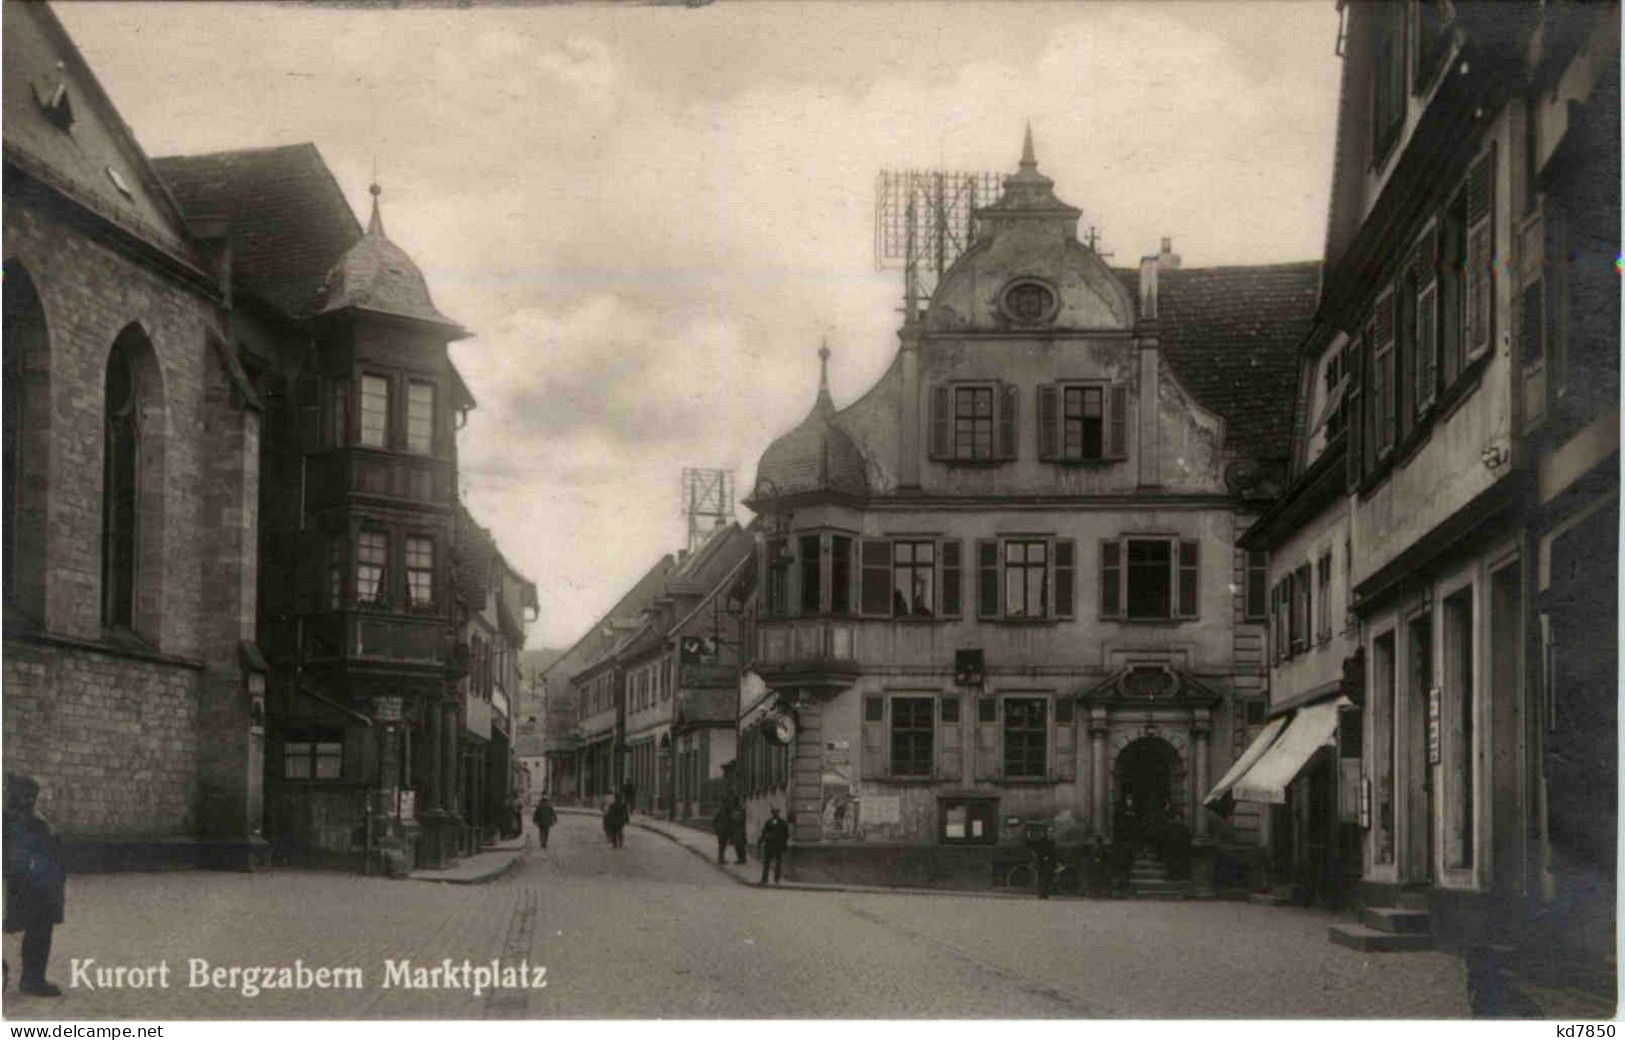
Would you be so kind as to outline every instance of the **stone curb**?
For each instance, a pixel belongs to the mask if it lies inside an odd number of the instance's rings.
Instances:
[[[804,883],[788,882],[765,886],[771,889],[819,892],[946,897],[951,896],[1003,900],[1035,900],[1035,897],[1024,894],[968,889],[929,889],[898,887],[848,885],[836,883]],[[646,831],[658,834],[683,848],[743,886],[754,888],[765,887],[715,863],[707,849],[697,848],[666,829],[677,825],[662,826],[631,820],[630,824]],[[592,810],[570,807],[555,806],[556,811],[591,816],[601,815]],[[1086,901],[1085,897],[1052,895],[1052,901]]]
[[[527,857],[529,850],[527,846],[515,850],[513,855],[504,862],[473,876],[464,877],[434,876],[439,872],[423,870],[409,872],[405,877],[405,880],[445,884],[482,884],[494,881],[510,872]]]

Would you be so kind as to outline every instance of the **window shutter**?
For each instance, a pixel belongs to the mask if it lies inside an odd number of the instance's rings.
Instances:
[[[1014,460],[1017,456],[1017,448],[1019,397],[1015,386],[1008,384],[1000,384],[997,389],[999,403],[997,408],[995,458],[1003,460]]]
[[[1121,577],[1122,573],[1121,556],[1121,544],[1115,540],[1104,540],[1100,543],[1101,551],[1101,616],[1109,618],[1122,616]]]
[[[940,614],[946,617],[956,617],[962,614],[962,576],[961,543],[958,539],[943,539],[939,546],[939,555],[941,570],[940,586],[941,594]]]
[[[998,780],[1002,772],[999,757],[999,736],[997,714],[997,698],[988,696],[978,698],[976,731],[977,735],[975,780]]]
[[[1346,461],[1347,485],[1350,491],[1357,489],[1364,474],[1363,460],[1364,456],[1363,446],[1366,435],[1366,427],[1364,403],[1364,349],[1362,339],[1357,335],[1351,337],[1345,352],[1347,386],[1346,397],[1347,435]]]
[[[1395,290],[1389,290],[1378,302],[1373,315],[1372,349],[1375,366],[1374,376],[1373,411],[1377,454],[1384,452],[1394,446],[1396,393],[1395,364]]]
[[[870,616],[889,616],[891,612],[891,543],[884,539],[863,539],[861,550],[861,571],[860,608],[863,615]]]
[[[945,384],[931,387],[929,456],[934,459],[948,459],[952,455],[951,436],[951,388]]]
[[[959,781],[963,778],[963,732],[959,714],[957,697],[943,697],[939,703],[938,739],[937,744],[939,751],[937,767],[937,780]],[[950,701],[954,706],[951,712],[948,707]]]
[[[1076,730],[1074,702],[1067,698],[1058,698],[1055,703],[1054,722],[1051,732],[1052,736],[1051,759],[1053,765],[1051,771],[1056,780],[1063,782],[1076,781]]]
[[[1270,634],[1272,663],[1278,663],[1283,659],[1284,645],[1281,622],[1282,583],[1278,582],[1270,589]]]
[[[1493,272],[1495,260],[1494,235],[1494,144],[1470,168],[1467,185],[1467,219],[1466,324],[1466,356],[1470,361],[1490,350],[1493,340]]]
[[[1368,319],[1361,338],[1361,359],[1365,397],[1364,433],[1362,439],[1363,454],[1362,462],[1363,472],[1370,473],[1374,471],[1381,442],[1380,415],[1380,382],[1373,354],[1375,341],[1375,322]]]
[[[861,779],[883,779],[887,773],[886,756],[887,746],[885,724],[885,700],[883,696],[873,695],[864,697],[864,716],[862,728],[862,748]]]
[[[1176,586],[1177,600],[1176,617],[1193,618],[1198,617],[1199,542],[1192,540],[1178,542],[1176,561]]]
[[[1105,452],[1106,457],[1117,459],[1125,458],[1127,454],[1126,441],[1126,432],[1128,405],[1127,387],[1122,385],[1114,385],[1109,388],[1107,399],[1107,420]]]
[[[984,618],[995,618],[1000,616],[999,561],[999,542],[995,539],[982,539],[977,541],[978,569],[979,573],[978,594],[978,616]]]
[[[1054,567],[1055,571],[1053,586],[1055,594],[1054,614],[1057,618],[1072,618],[1075,613],[1075,542],[1070,539],[1057,539],[1054,545]]]
[[[1038,459],[1047,461],[1055,459],[1058,454],[1059,424],[1058,413],[1058,387],[1052,384],[1038,386],[1037,393],[1036,426],[1038,446]]]

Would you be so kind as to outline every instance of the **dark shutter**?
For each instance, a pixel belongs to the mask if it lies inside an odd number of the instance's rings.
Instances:
[[[891,612],[891,543],[884,539],[863,539],[861,551],[861,575],[860,606],[862,614],[870,616],[889,616]]]
[[[1248,551],[1246,558],[1245,617],[1250,620],[1267,618],[1267,553],[1260,551]]]
[[[978,705],[975,780],[997,780],[1001,774],[999,755],[999,737],[997,721],[997,698],[989,696],[978,698]]]
[[[1178,542],[1176,562],[1176,587],[1177,599],[1176,616],[1182,618],[1194,618],[1198,616],[1199,566],[1199,542],[1192,540]]]
[[[1376,450],[1379,454],[1394,446],[1397,400],[1397,389],[1395,347],[1395,298],[1399,290],[1395,289],[1380,299],[1374,311],[1372,348],[1375,371],[1373,402],[1376,434]]]
[[[999,603],[999,542],[995,539],[982,539],[977,541],[978,573],[978,617],[995,618],[1000,616]]]
[[[941,568],[941,615],[947,617],[956,617],[962,614],[962,602],[961,598],[962,578],[961,543],[958,539],[946,539],[941,541],[939,548],[939,555]]]
[[[1493,339],[1493,269],[1495,261],[1494,236],[1494,144],[1470,168],[1467,183],[1467,250],[1465,332],[1465,354],[1468,359],[1477,358],[1491,347]]]
[[[1104,540],[1100,543],[1101,555],[1101,616],[1110,618],[1122,616],[1121,587],[1122,583],[1121,546],[1117,540]]]
[[[938,742],[937,780],[959,781],[963,778],[963,733],[959,712],[959,698],[955,696],[944,696],[940,702],[940,720],[938,726],[939,737]]]
[[[944,459],[952,456],[951,435],[951,387],[944,385],[939,385],[931,388],[929,421],[930,425],[929,454],[932,459]]]
[[[1417,305],[1415,347],[1415,384],[1412,391],[1415,413],[1419,418],[1435,401],[1438,379],[1438,347],[1437,324],[1438,291],[1437,286],[1438,246],[1438,227],[1436,223],[1423,234],[1417,245],[1413,263],[1417,278]]]
[[[1361,351],[1365,397],[1363,469],[1368,474],[1374,471],[1378,453],[1383,445],[1380,418],[1380,379],[1375,362],[1375,320],[1368,320],[1361,339]]]
[[[1126,430],[1128,406],[1128,398],[1127,387],[1122,385],[1112,385],[1107,396],[1107,433],[1105,449],[1105,457],[1120,459],[1126,457]]]
[[[996,419],[996,441],[994,453],[995,458],[1002,460],[1014,460],[1018,453],[1017,449],[1019,398],[1016,386],[1001,383],[997,388],[998,400]]]
[[[1062,618],[1072,618],[1075,612],[1075,542],[1070,539],[1058,539],[1054,546],[1054,564],[1055,616]]]
[[[1347,387],[1345,402],[1347,422],[1347,441],[1346,458],[1347,486],[1350,491],[1357,489],[1364,475],[1363,460],[1363,446],[1366,434],[1364,402],[1364,388],[1363,343],[1359,334],[1351,335],[1344,352]]]
[[[880,779],[886,776],[886,761],[885,698],[876,694],[864,697],[864,717],[862,727],[862,758],[860,774],[862,779]]]
[[[1068,699],[1058,698],[1055,703],[1054,722],[1051,728],[1051,748],[1052,774],[1056,780],[1063,782],[1076,781],[1076,747],[1075,714],[1073,702]]]
[[[1037,393],[1036,426],[1038,449],[1038,459],[1047,461],[1055,459],[1058,453],[1059,422],[1057,413],[1058,387],[1052,384],[1038,386]]]

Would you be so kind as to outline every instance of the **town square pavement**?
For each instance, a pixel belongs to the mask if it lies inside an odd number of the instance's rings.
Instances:
[[[976,896],[777,890],[745,885],[658,832],[632,827],[622,850],[610,849],[594,818],[563,815],[546,852],[534,848],[513,868],[486,884],[461,885],[279,869],[250,874],[184,872],[82,876],[71,879],[66,923],[57,929],[49,976],[65,988],[60,1000],[5,993],[4,1014],[13,1019],[817,1017],[1411,1018],[1466,1017],[1470,1012],[1462,962],[1443,953],[1367,954],[1332,945],[1325,913],[1245,903],[989,899]],[[210,970],[266,966],[358,968],[364,988],[266,990],[249,997],[241,984],[191,986],[190,960],[206,960]],[[480,991],[454,972],[437,988],[384,987],[387,960],[431,968],[448,959],[455,965],[530,965],[526,987]],[[73,985],[72,960],[104,968],[170,965],[167,989]],[[545,967],[545,986],[531,988],[537,966]]]

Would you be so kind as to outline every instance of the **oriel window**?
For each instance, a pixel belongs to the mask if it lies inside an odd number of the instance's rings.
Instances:
[[[414,380],[408,384],[407,416],[407,450],[422,454],[429,454],[433,452],[435,388],[433,384]]]
[[[356,596],[358,603],[377,604],[383,602],[385,591],[384,577],[386,572],[388,551],[388,537],[383,531],[362,530],[357,538],[356,579]]]
[[[365,446],[382,448],[387,446],[388,432],[388,419],[390,408],[390,380],[381,376],[368,374],[361,377],[360,443]]]
[[[407,582],[408,606],[416,608],[431,606],[433,601],[434,543],[429,537],[413,536],[406,539],[405,548],[405,570]]]

